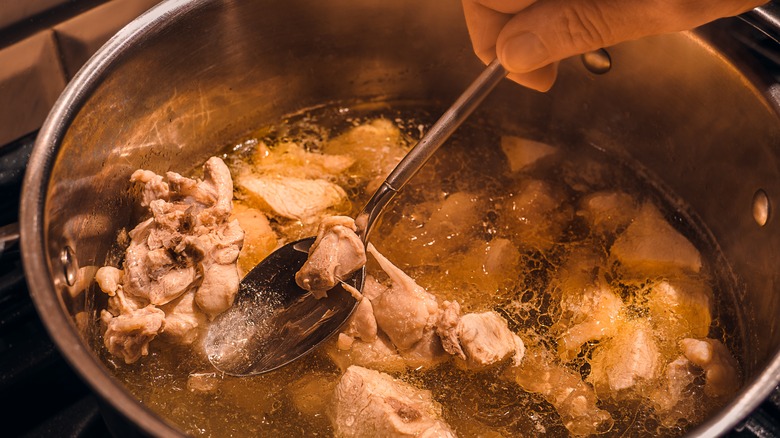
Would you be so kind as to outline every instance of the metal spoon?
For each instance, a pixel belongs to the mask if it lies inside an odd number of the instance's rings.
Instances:
[[[315,237],[310,237],[286,245],[271,254],[247,274],[241,283],[234,305],[213,321],[205,338],[205,350],[211,363],[219,370],[229,375],[246,376],[264,373],[278,368],[308,353],[339,330],[355,309],[358,301],[340,284],[329,291],[326,298],[318,299],[295,283],[294,274],[303,266]],[[404,185],[413,177],[435,152],[476,108],[508,72],[495,59],[464,92],[398,164],[370,199],[356,219],[358,233],[365,245],[373,226],[387,204]],[[363,287],[365,272],[364,267],[343,282],[359,290]]]

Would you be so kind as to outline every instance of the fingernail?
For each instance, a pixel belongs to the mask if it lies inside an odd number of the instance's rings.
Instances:
[[[549,52],[540,39],[534,33],[525,32],[510,38],[505,42],[501,51],[500,61],[507,70],[514,72],[525,72],[533,70],[547,64],[549,57]]]

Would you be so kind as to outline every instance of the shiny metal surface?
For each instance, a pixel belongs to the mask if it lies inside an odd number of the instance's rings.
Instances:
[[[225,0],[168,0],[140,18],[109,41],[66,88],[41,131],[26,174],[20,222],[26,274],[38,311],[65,356],[97,392],[148,433],[172,436],[181,432],[145,408],[118,382],[94,354],[94,327],[77,328],[73,315],[79,311],[95,312],[91,290],[75,295],[63,279],[60,252],[69,245],[80,268],[76,285],[88,280],[89,267],[102,265],[119,229],[139,220],[136,192],[127,181],[131,172],[140,167],[160,172],[172,169],[184,173],[251,129],[277,120],[283,115],[325,103],[392,100],[450,102],[482,68],[471,50],[458,2],[400,0],[392,3],[363,0],[248,2]],[[608,48],[613,65],[607,75],[592,75],[578,59],[562,62],[558,82],[548,94],[535,93],[505,82],[484,103],[484,113],[508,128],[557,144],[592,145],[636,160],[667,189],[685,199],[690,208],[679,212],[702,220],[730,265],[738,290],[723,300],[721,319],[742,319],[742,364],[746,385],[733,401],[690,435],[711,436],[729,430],[767,396],[780,379],[780,223],[771,216],[762,228],[753,219],[751,204],[756,189],[764,189],[773,205],[780,193],[779,126],[780,88],[724,31],[724,21],[693,32],[655,37]]]

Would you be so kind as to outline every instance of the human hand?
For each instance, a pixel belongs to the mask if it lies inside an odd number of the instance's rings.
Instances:
[[[464,11],[469,32],[474,49],[479,58],[487,64],[497,57],[509,73],[509,78],[525,86],[541,91],[548,91],[556,80],[558,60],[619,43],[648,36],[691,29],[719,18],[737,15],[764,3],[768,0],[463,0]]]

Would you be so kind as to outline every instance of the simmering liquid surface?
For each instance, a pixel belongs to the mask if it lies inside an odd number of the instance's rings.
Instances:
[[[667,193],[662,193],[631,165],[584,144],[554,145],[559,151],[519,173],[512,173],[500,146],[501,136],[512,135],[546,141],[526,132],[492,125],[486,114],[477,114],[452,137],[389,207],[371,240],[378,249],[441,301],[459,300],[465,312],[498,311],[529,347],[546,349],[555,363],[587,380],[600,341],[590,341],[567,362],[554,353],[559,350],[562,290],[558,277],[560,268],[583,253],[595,257],[601,277],[624,301],[628,318],[647,316],[647,289],[660,280],[656,274],[639,280],[625,278],[609,259],[609,249],[616,237],[615,231],[597,232],[576,212],[585,198],[594,192],[619,190],[630,195],[638,206],[649,201],[701,252],[704,266],[699,277],[712,291],[715,300],[708,337],[722,341],[734,355],[741,351],[734,316],[718,312],[730,292],[730,279],[719,276],[718,255],[711,251],[716,246],[695,230],[704,229],[681,213],[685,207]],[[102,351],[104,360],[133,394],[153,410],[193,436],[330,436],[334,433],[327,412],[328,398],[341,373],[323,349],[267,375],[239,378],[221,375],[194,348],[152,343],[150,354],[130,366]],[[444,420],[461,436],[486,436],[569,435],[556,410],[543,396],[523,390],[516,382],[502,378],[508,364],[479,372],[461,370],[450,361],[430,369],[408,370],[395,376],[408,383],[431,391],[434,399],[442,405]],[[325,142],[350,128],[382,117],[399,127],[405,149],[420,139],[437,112],[404,105],[381,107],[322,107],[260,129],[226,149],[223,156],[233,172],[247,171],[260,142],[272,150],[290,140],[312,152],[320,152]],[[609,436],[680,435],[727,401],[704,396],[705,375],[701,372],[683,393],[692,400],[680,418],[657,412],[645,395],[613,396],[597,392],[599,407],[610,413],[615,423],[602,433]],[[541,212],[513,210],[520,193],[531,181],[542,181],[555,204]],[[479,249],[506,238],[518,249],[510,269],[500,268],[487,272]],[[424,226],[447,197],[460,193],[478,208],[455,208],[447,219],[456,226],[431,231]],[[345,174],[337,182],[348,192],[352,204],[339,213],[354,216],[370,196],[358,175]],[[316,234],[316,224],[271,220],[281,243]],[[681,353],[661,345],[662,363],[669,363]],[[517,218],[541,224],[537,230],[516,224]],[[382,276],[369,257],[369,272]],[[655,388],[650,385],[641,392],[649,395]]]

